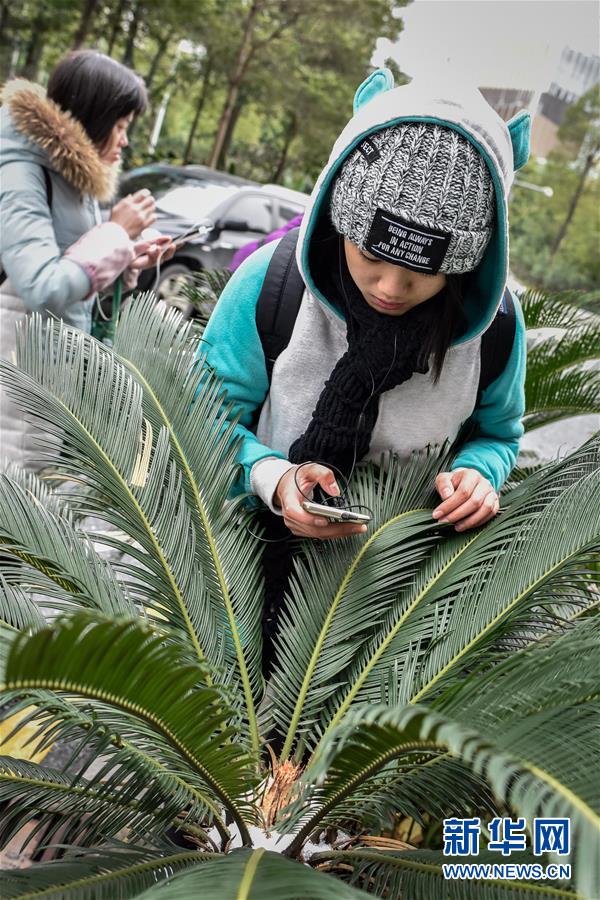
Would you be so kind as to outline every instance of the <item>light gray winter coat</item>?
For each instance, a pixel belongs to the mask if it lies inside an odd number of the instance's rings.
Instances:
[[[0,286],[0,357],[14,362],[16,323],[31,311],[61,318],[68,324],[89,332],[96,291],[107,286],[133,259],[133,245],[125,230],[114,222],[101,223],[98,201],[111,199],[118,171],[103,163],[81,124],[47,97],[41,87],[18,78],[4,86],[0,114],[0,259],[6,278]],[[0,456],[35,470],[35,453],[31,444],[31,433],[2,385],[0,389]],[[50,175],[52,190],[51,209],[48,204],[44,167]]]

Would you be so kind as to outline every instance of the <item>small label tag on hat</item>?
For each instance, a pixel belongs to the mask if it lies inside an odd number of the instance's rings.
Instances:
[[[451,238],[451,234],[411,223],[390,212],[377,208],[364,247],[367,252],[387,261],[393,262],[406,268],[426,274],[436,274],[443,262]]]
[[[358,150],[368,163],[370,163],[376,160],[380,157],[380,152],[374,143],[369,138],[365,138],[358,147]]]

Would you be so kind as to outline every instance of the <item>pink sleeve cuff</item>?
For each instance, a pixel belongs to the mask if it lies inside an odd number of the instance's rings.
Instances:
[[[109,286],[127,267],[131,262],[134,256],[134,246],[127,233],[123,227],[114,222],[106,222],[93,228],[82,236],[77,242],[67,249],[65,257],[81,266],[89,277],[92,287],[90,294],[100,291]]]
[[[127,268],[123,273],[123,286],[125,291],[131,291],[137,286],[139,274],[139,270],[131,268]]]

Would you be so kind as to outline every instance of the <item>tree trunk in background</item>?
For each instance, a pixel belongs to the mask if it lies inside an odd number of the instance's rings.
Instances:
[[[122,59],[122,63],[127,66],[133,68],[134,66],[134,55],[135,41],[141,18],[141,4],[140,0],[136,0],[133,7],[133,15],[129,25],[126,44]]]
[[[217,129],[213,146],[207,163],[210,167],[215,168],[218,160],[222,157],[224,144],[236,103],[239,91],[254,51],[252,44],[252,36],[256,18],[262,7],[262,0],[253,0],[252,4],[245,22],[243,36],[238,50],[238,54],[233,74],[229,82],[227,94]]]
[[[82,10],[79,25],[73,41],[72,48],[74,50],[80,49],[87,37],[92,25],[98,6],[99,0],[86,0]]]
[[[557,253],[564,239],[570,224],[573,218],[582,193],[584,188],[587,177],[595,162],[595,154],[591,153],[586,158],[585,162],[578,185],[569,205],[566,217],[559,231],[552,248],[550,259],[553,260]]]
[[[26,47],[25,58],[21,72],[19,74],[23,77],[34,81],[38,80],[39,66],[43,49],[43,43],[45,31],[46,20],[42,13],[35,18],[33,23],[30,37]]]
[[[202,86],[197,102],[193,121],[190,130],[183,157],[183,163],[188,165],[192,160],[192,150],[194,138],[207,95],[213,66],[212,60],[208,60],[205,69]]]
[[[147,73],[144,78],[148,92],[150,95],[152,85],[160,64],[173,35],[173,31],[169,31],[167,35],[159,40],[156,52],[152,60]]]
[[[10,69],[13,46],[16,42],[15,37],[9,35],[10,15],[9,3],[1,0],[0,5],[0,83],[11,77]]]
[[[229,120],[226,132],[224,137],[220,154],[216,164],[216,168],[221,169],[226,169],[226,160],[237,123],[246,101],[246,97],[238,94],[237,100]]]
[[[107,47],[106,54],[110,56],[113,52],[116,41],[121,29],[123,16],[126,6],[126,0],[120,0],[113,14],[111,21],[111,29]]]
[[[277,165],[270,179],[271,183],[279,183],[282,177],[283,173],[285,167],[290,146],[297,132],[297,116],[292,111],[289,115],[288,125],[285,132],[284,142]]]

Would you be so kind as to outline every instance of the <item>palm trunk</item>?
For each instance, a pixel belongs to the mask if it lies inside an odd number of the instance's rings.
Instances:
[[[81,13],[80,22],[73,40],[72,49],[76,50],[80,48],[86,39],[98,8],[98,0],[86,0]]]
[[[229,82],[227,93],[217,129],[213,146],[207,163],[209,167],[215,168],[219,159],[222,155],[229,124],[233,114],[240,88],[255,49],[252,45],[252,36],[256,18],[262,7],[262,0],[253,0],[252,4],[245,22],[243,35],[238,51],[237,59],[233,74]]]
[[[575,192],[570,202],[566,217],[561,226],[552,248],[550,259],[553,260],[557,253],[564,239],[570,224],[574,216],[585,185],[587,177],[594,163],[595,158],[595,154],[591,153],[586,158],[584,166]]]
[[[190,163],[192,159],[192,148],[195,135],[208,92],[213,63],[212,60],[208,60],[205,69],[202,87],[197,102],[193,121],[190,130],[184,153],[183,160],[184,164]]]

